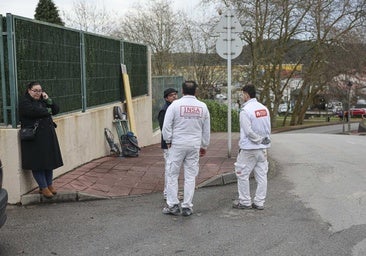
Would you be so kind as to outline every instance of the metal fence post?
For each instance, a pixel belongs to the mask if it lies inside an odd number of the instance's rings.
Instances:
[[[124,42],[122,41],[120,41],[120,56],[121,64],[125,64],[124,51]]]
[[[17,85],[16,62],[16,55],[15,40],[14,36],[15,34],[13,20],[13,15],[12,15],[8,13],[6,18],[7,32],[8,59],[9,71],[9,85],[10,91],[11,123],[13,128],[16,128],[17,124],[16,115],[17,103],[18,99],[17,95],[18,95]]]
[[[3,120],[6,126],[8,124],[7,107],[6,87],[5,70],[5,62],[4,57],[5,59],[4,52],[4,43],[3,36],[5,33],[3,34],[3,17],[4,16],[0,15],[0,65],[1,71],[0,69],[1,75],[2,100],[3,106]]]
[[[80,35],[80,52],[81,76],[81,87],[82,105],[82,112],[85,112],[87,107],[87,101],[86,82],[86,71],[85,52],[85,39],[84,34],[81,30]]]

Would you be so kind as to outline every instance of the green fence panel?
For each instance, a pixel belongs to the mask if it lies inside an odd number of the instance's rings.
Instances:
[[[121,101],[124,97],[122,93],[122,84],[120,52],[120,41],[93,35],[85,34],[86,70],[87,98],[87,105],[88,107],[116,101]]]
[[[46,92],[60,105],[62,112],[67,112],[81,109],[81,81],[80,70],[81,66],[80,59],[80,39],[79,32],[21,19],[15,19],[16,60],[17,77],[19,90],[19,94],[24,94],[26,88],[26,84],[31,81],[39,81]]]
[[[147,48],[145,45],[141,45],[128,42],[123,42],[123,59],[126,66],[130,84],[132,97],[134,97],[148,94],[148,73],[147,52]]]
[[[126,65],[131,87],[131,93],[134,97],[148,94],[148,50],[146,45],[132,43],[113,38],[92,34],[26,18],[15,16],[10,14],[12,23],[12,31],[7,31],[7,18],[1,17],[3,31],[2,44],[4,52],[2,66],[5,71],[0,73],[1,88],[0,93],[0,123],[13,124],[18,123],[10,113],[17,112],[13,103],[10,107],[9,102],[17,102],[15,98],[23,95],[26,89],[26,85],[31,81],[39,81],[46,92],[60,105],[61,113],[84,110],[93,107],[118,101],[124,100],[124,94],[121,70],[121,63]],[[11,33],[15,36],[10,45],[15,49],[15,53],[11,60],[15,63],[15,67],[10,67],[7,48],[7,38]],[[16,75],[15,81],[9,79],[10,68]],[[10,91],[15,92],[19,95],[11,95]]]
[[[178,93],[178,97],[181,97],[182,84],[184,80],[182,76],[155,76],[157,77],[152,77],[152,115],[153,129],[155,130],[159,128],[159,126],[157,118],[159,112],[161,108],[165,103],[165,101],[163,97],[163,93],[165,89],[169,88],[173,88],[177,89]]]

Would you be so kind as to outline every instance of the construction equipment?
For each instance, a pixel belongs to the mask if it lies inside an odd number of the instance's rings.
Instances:
[[[104,130],[105,136],[110,148],[110,152],[112,155],[119,156],[121,155],[121,152],[118,146],[114,141],[114,137],[110,129],[106,128]]]
[[[141,149],[138,145],[138,142],[136,137],[133,132],[129,131],[128,123],[126,114],[122,112],[119,106],[115,106],[113,110],[114,114],[114,118],[113,123],[115,124],[121,147],[121,150],[122,156],[127,156],[129,157],[134,156],[138,156]]]
[[[128,114],[131,131],[136,135],[137,135],[135,118],[133,108],[132,100],[131,91],[128,74],[127,73],[126,65],[121,64],[121,68],[122,74],[123,84],[126,100],[127,110],[127,114]]]

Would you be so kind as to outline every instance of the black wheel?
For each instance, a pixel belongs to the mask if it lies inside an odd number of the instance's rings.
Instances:
[[[121,154],[120,150],[118,146],[114,141],[114,137],[111,131],[107,128],[105,128],[105,131],[104,131],[106,139],[110,148],[111,155],[112,154],[114,154],[118,156]]]

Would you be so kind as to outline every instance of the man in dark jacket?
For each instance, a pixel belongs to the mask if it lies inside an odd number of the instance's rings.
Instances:
[[[177,99],[177,95],[178,91],[176,89],[172,88],[167,88],[169,89],[164,90],[164,95],[165,103],[159,112],[158,116],[159,126],[160,126],[160,130],[162,130],[163,125],[166,111],[171,103],[175,100]],[[167,145],[163,139],[163,137],[161,137],[161,147],[163,150],[165,162],[165,167],[166,165],[168,152],[168,148]],[[166,173],[167,173],[165,170],[165,174],[164,193],[164,198],[166,198],[166,188],[167,180]]]

